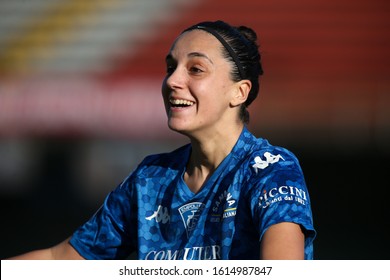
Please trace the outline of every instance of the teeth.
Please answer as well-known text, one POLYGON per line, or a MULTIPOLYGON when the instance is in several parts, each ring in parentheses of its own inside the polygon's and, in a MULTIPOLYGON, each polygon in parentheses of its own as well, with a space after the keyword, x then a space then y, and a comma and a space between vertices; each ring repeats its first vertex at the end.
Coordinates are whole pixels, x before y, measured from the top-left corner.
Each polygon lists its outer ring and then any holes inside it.
POLYGON ((175 105, 185 105, 190 106, 194 104, 194 102, 186 100, 176 99, 170 99, 170 103, 174 104, 175 105))

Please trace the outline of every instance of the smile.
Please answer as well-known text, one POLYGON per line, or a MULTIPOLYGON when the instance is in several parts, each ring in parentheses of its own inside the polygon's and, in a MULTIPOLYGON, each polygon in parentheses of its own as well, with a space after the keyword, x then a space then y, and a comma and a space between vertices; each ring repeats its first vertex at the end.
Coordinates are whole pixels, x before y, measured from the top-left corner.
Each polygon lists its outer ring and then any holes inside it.
POLYGON ((172 107, 186 107, 191 106, 195 104, 196 103, 188 100, 180 99, 170 99, 169 101, 172 107))

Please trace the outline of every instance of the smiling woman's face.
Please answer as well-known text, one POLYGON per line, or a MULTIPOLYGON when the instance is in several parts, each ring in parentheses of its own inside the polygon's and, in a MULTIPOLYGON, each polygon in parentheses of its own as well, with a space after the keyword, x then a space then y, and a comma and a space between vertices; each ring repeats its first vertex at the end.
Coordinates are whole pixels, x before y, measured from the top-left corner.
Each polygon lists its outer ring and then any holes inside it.
POLYGON ((175 41, 166 59, 167 73, 162 86, 162 93, 166 110, 168 117, 168 126, 173 130, 188 135, 196 133, 210 131, 215 128, 232 124, 232 119, 236 118, 237 112, 230 103, 236 89, 235 83, 230 79, 231 63, 227 59, 222 56, 222 45, 214 36, 204 31, 198 30, 193 30, 184 33, 175 41))

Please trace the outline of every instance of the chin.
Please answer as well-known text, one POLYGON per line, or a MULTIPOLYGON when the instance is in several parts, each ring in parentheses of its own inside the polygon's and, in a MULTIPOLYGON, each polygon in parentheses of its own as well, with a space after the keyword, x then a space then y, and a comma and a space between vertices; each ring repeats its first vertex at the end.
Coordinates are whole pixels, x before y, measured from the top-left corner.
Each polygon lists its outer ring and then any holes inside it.
POLYGON ((187 136, 189 133, 188 127, 182 124, 178 124, 174 122, 170 121, 168 121, 168 126, 171 130, 176 132, 187 136))
POLYGON ((178 126, 172 125, 168 123, 168 125, 169 129, 176 132, 181 133, 183 134, 185 130, 182 128, 178 126))

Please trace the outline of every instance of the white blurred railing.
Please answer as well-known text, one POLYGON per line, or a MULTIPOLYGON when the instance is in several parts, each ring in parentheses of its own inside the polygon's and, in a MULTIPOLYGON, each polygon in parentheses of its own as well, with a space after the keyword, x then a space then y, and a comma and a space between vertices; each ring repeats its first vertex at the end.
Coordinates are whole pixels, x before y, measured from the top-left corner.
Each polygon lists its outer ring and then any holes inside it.
POLYGON ((177 0, 109 0, 84 1, 74 0, 60 0, 56 1, 48 0, 20 1, 7 0, 0 2, 0 54, 1 72, 12 73, 46 74, 55 72, 77 74, 87 72, 98 72, 110 70, 110 57, 123 53, 130 54, 139 46, 135 43, 151 38, 155 33, 156 26, 165 21, 174 20, 176 8, 180 5, 195 1, 177 0))

